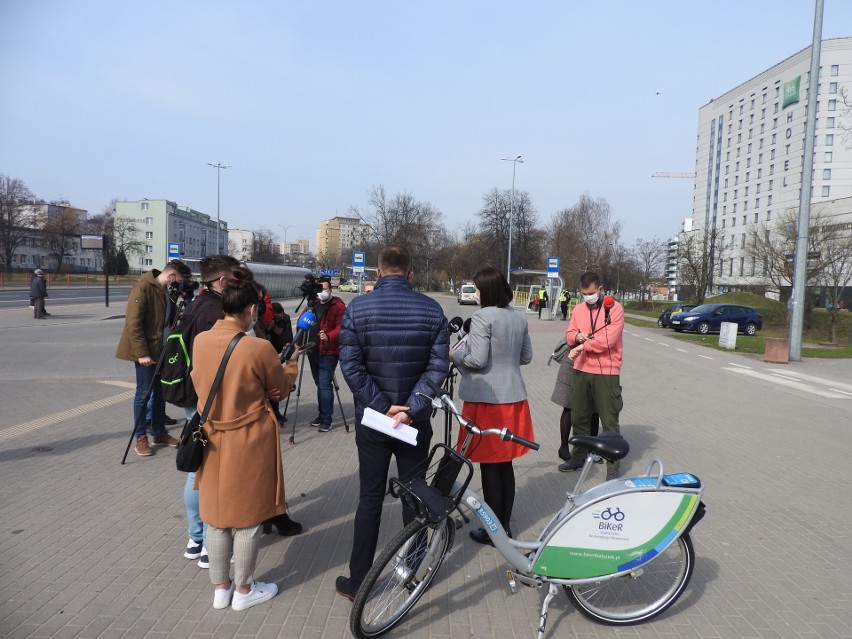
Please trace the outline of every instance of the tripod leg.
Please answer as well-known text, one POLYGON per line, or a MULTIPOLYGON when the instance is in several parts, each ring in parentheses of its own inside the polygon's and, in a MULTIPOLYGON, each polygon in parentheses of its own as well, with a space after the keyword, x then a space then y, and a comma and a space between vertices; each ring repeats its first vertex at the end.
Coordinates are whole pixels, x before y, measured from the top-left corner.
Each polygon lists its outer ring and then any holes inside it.
MULTIPOLYGON (((299 401, 304 370, 304 365, 305 353, 303 352, 299 357, 300 362, 299 365, 299 373, 298 382, 296 388, 296 400, 294 413, 292 417, 292 425, 291 434, 288 441, 289 445, 296 445, 295 436, 296 423, 298 415, 299 401)), ((289 405, 289 400, 290 396, 288 394, 287 405, 289 405)), ((286 405, 285 407, 285 415, 286 413, 286 405)))
POLYGON ((343 419, 346 434, 350 432, 350 428, 344 413, 342 402, 340 396, 339 390, 339 386, 336 377, 336 370, 332 377, 332 381, 333 385, 336 395, 342 419, 343 419))

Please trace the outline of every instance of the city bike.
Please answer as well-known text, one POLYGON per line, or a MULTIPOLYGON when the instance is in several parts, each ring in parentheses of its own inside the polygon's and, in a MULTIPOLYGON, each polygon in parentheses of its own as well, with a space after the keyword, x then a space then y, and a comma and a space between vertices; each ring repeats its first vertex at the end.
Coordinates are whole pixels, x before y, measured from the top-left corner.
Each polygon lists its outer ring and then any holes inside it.
POLYGON ((539 445, 515 435, 507 428, 483 428, 464 418, 447 392, 433 386, 432 408, 448 411, 467 433, 458 452, 441 443, 432 448, 425 475, 412 480, 390 479, 388 492, 413 508, 417 515, 380 553, 357 592, 350 618, 350 630, 359 639, 379 637, 401 623, 430 585, 453 544, 456 528, 453 510, 464 507, 486 530, 495 548, 511 566, 506 575, 511 593, 517 592, 519 584, 543 591, 537 638, 544 638, 550 603, 562 587, 573 605, 587 618, 608 625, 629 625, 647 621, 669 608, 684 593, 694 569, 695 555, 689 532, 705 513, 701 480, 691 473, 664 474, 662 462, 654 458, 642 475, 615 479, 581 491, 594 462, 603 459, 613 462, 627 456, 629 445, 618 433, 574 437, 569 442, 589 450, 573 491, 533 542, 512 539, 480 495, 468 488, 474 469, 466 454, 475 436, 494 436, 537 450, 539 445))

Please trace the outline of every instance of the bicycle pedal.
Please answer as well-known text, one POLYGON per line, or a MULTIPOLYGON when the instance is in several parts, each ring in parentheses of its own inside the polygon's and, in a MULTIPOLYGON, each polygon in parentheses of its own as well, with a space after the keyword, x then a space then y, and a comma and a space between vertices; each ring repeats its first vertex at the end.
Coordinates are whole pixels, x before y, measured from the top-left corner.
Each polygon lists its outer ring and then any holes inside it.
POLYGON ((507 571, 506 574, 508 580, 508 584, 511 594, 517 594, 518 590, 516 581, 515 580, 514 575, 512 571, 507 571))

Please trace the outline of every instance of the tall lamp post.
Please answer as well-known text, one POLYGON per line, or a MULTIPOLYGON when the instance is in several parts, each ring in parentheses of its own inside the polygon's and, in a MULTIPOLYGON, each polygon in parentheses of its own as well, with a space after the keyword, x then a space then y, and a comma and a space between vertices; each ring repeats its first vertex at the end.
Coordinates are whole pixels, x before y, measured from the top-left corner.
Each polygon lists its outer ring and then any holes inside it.
POLYGON ((513 163, 513 173, 511 197, 511 204, 509 222, 508 257, 507 255, 507 281, 509 281, 511 270, 512 238, 513 240, 513 224, 515 197, 515 176, 517 163, 523 163, 522 155, 518 155, 515 159, 507 158, 500 158, 501 161, 509 161, 513 163))
POLYGON ((219 163, 208 163, 209 166, 217 169, 217 217, 216 240, 215 254, 219 254, 223 251, 220 251, 220 180, 221 170, 231 168, 231 165, 219 163))
POLYGON ((287 233, 288 229, 294 227, 294 224, 285 225, 278 223, 275 225, 282 227, 284 230, 284 243, 286 250, 285 258, 289 254, 289 250, 290 250, 289 246, 287 242, 287 233))

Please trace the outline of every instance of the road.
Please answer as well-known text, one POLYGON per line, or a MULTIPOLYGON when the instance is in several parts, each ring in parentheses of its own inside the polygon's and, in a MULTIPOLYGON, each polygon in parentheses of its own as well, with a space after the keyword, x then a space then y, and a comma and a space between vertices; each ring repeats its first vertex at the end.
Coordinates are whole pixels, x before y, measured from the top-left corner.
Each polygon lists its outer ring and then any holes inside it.
MULTIPOLYGON (((81 303, 104 303, 105 297, 104 287, 89 286, 91 287, 68 288, 52 287, 47 291, 49 296, 46 302, 47 306, 68 302, 81 303)), ((28 288, 5 288, 0 290, 0 309, 27 307, 29 298, 28 288)), ((126 285, 111 285, 109 290, 110 298, 110 305, 120 305, 122 308, 126 301, 130 286, 126 285)))
MULTIPOLYGON (((174 470, 171 450, 118 465, 131 430, 132 365, 112 357, 123 323, 97 304, 70 306, 62 319, 34 324, 24 310, 0 310, 0 474, 0 572, 6 577, 0 599, 0 635, 14 637, 347 637, 349 604, 333 593, 334 578, 346 570, 357 491, 357 462, 353 436, 344 433, 337 405, 332 433, 321 434, 305 424, 315 413, 315 393, 309 375, 304 376, 299 402, 291 407, 298 445, 282 447, 292 517, 304 523, 307 533, 295 538, 264 537, 256 577, 277 582, 282 592, 271 602, 242 613, 213 611, 208 575, 180 556, 186 535, 181 495, 183 476, 174 470)), ((572 609, 563 595, 551 606, 549 636, 618 637, 852 637, 852 554, 847 537, 852 518, 852 502, 843 495, 852 478, 850 424, 852 363, 845 360, 808 360, 786 366, 768 365, 755 357, 715 351, 679 341, 660 328, 626 326, 622 430, 632 449, 621 465, 625 474, 643 473, 651 458, 662 458, 667 471, 691 471, 703 479, 708 514, 692 533, 698 555, 695 573, 685 596, 665 615, 641 627, 616 629, 594 624, 572 609)), ((529 590, 510 596, 502 575, 506 565, 493 549, 473 545, 462 528, 441 573, 407 622, 389 637, 533 637, 540 593, 529 590)), ((518 491, 512 528, 524 539, 532 538, 562 501, 573 476, 556 472, 559 409, 549 401, 556 370, 545 362, 567 323, 528 318, 535 359, 524 371, 540 450, 515 461, 518 491)), ((385 538, 399 530, 398 503, 387 507, 382 528, 385 538)), ((475 307, 458 307, 454 298, 440 297, 448 316, 470 317, 475 307)), ((341 396, 348 421, 352 419, 351 395, 341 379, 341 396)), ((603 470, 595 468, 593 483, 603 479, 603 470)))

